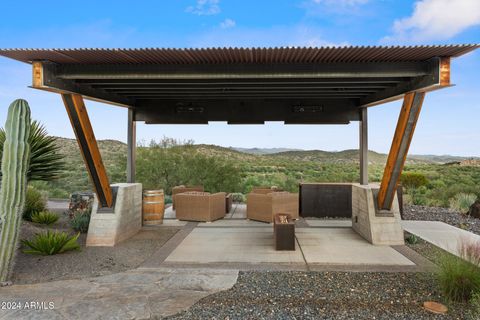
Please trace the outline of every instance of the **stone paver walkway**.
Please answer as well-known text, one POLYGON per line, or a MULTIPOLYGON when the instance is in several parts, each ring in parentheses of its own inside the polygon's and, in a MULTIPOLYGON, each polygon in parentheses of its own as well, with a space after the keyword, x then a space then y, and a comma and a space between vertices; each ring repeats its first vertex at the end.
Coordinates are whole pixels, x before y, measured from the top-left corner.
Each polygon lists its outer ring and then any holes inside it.
POLYGON ((0 310, 0 319, 35 319, 44 320, 67 319, 147 319, 175 314, 189 307, 202 298, 213 293, 231 288, 237 282, 238 270, 200 269, 175 269, 161 268, 152 270, 144 269, 131 271, 94 278, 78 280, 69 280, 27 285, 18 285, 0 288, 0 302, 12 302, 19 303, 23 310, 0 310), (43 303, 47 307, 50 302, 54 303, 54 308, 45 310, 25 309, 25 303, 43 303))
POLYGON ((455 255, 459 256, 459 249, 462 241, 469 242, 480 242, 480 236, 439 221, 413 221, 408 220, 402 221, 402 225, 405 230, 412 234, 414 234, 423 239, 455 255))

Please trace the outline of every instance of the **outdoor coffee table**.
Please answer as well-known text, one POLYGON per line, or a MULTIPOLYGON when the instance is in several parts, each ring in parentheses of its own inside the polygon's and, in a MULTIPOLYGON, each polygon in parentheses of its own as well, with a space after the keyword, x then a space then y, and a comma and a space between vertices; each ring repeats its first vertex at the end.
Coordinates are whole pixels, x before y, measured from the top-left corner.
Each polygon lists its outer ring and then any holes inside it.
POLYGON ((275 215, 274 220, 274 226, 275 250, 286 250, 295 251, 295 223, 290 214, 280 213, 275 215))

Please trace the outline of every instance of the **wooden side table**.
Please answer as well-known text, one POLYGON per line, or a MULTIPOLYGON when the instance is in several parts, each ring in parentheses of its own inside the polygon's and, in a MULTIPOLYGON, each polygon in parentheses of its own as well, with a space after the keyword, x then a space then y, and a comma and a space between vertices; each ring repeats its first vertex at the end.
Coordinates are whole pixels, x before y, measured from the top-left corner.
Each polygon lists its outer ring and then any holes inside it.
POLYGON ((274 221, 274 228, 275 250, 284 250, 295 251, 295 223, 290 214, 278 213, 280 214, 275 214, 274 221))

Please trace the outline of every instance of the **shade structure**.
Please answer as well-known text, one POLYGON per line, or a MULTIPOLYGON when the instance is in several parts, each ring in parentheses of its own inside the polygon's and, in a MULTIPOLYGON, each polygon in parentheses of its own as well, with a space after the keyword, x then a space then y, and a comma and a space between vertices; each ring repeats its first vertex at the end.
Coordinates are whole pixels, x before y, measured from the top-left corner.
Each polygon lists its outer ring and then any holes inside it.
POLYGON ((38 89, 79 94, 88 98, 127 107, 133 110, 133 120, 151 123, 176 123, 195 124, 213 121, 226 121, 232 124, 263 123, 267 121, 283 121, 288 124, 348 123, 360 119, 359 109, 400 98, 406 93, 414 91, 427 91, 449 86, 450 58, 460 56, 473 50, 480 45, 449 45, 445 46, 337 47, 302 48, 293 47, 281 48, 226 48, 180 49, 153 48, 135 49, 0 49, 0 55, 33 64, 33 87, 38 89))

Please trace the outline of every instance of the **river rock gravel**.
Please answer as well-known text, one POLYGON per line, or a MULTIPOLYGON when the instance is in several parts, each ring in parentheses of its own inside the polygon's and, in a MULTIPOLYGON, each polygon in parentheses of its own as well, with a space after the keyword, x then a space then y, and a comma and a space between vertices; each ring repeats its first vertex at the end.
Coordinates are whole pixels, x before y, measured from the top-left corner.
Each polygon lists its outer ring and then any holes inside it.
POLYGON ((432 273, 366 273, 344 272, 256 272, 240 272, 237 283, 229 290, 217 293, 202 299, 186 311, 168 318, 172 320, 191 319, 352 319, 467 319, 468 307, 460 304, 450 305, 449 313, 445 316, 432 314, 422 309, 423 302, 430 300, 444 302, 436 285, 432 273))
MULTIPOLYGON (((17 250, 12 277, 13 284, 29 284, 56 280, 75 279, 105 275, 129 270, 137 267, 147 259, 177 232, 180 228, 170 227, 163 227, 159 230, 142 230, 131 238, 120 243, 113 247, 85 247, 86 234, 81 234, 78 240, 81 247, 81 251, 71 251, 60 254, 48 256, 25 254, 21 245, 17 250)), ((48 227, 23 220, 21 228, 20 239, 32 239, 36 233, 43 232, 47 229, 76 234, 69 226, 68 219, 62 215, 58 222, 48 227)))
POLYGON ((407 205, 404 207, 403 220, 413 220, 436 221, 441 221, 454 226, 480 235, 480 219, 474 218, 469 216, 465 214, 460 213, 447 208, 437 207, 432 207, 413 205, 407 205))

